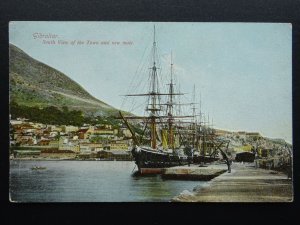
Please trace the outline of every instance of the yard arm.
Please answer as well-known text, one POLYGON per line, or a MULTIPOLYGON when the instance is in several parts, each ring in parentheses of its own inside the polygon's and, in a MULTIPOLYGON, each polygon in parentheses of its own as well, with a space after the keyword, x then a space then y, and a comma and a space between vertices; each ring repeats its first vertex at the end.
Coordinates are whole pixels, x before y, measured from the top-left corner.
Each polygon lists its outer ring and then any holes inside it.
POLYGON ((133 143, 135 145, 139 145, 140 143, 135 134, 135 133, 130 125, 123 115, 122 114, 120 110, 119 113, 121 117, 121 118, 124 122, 127 127, 132 135, 133 143))
MULTIPOLYGON (((223 158, 228 162, 229 159, 227 155, 221 148, 221 146, 226 142, 224 141, 222 142, 218 145, 216 145, 216 148, 215 151, 210 155, 214 154, 218 149, 221 153, 223 158)), ((228 148, 230 141, 227 141, 226 149, 228 150, 228 148)), ((214 144, 216 143, 214 142, 213 142, 214 144)))

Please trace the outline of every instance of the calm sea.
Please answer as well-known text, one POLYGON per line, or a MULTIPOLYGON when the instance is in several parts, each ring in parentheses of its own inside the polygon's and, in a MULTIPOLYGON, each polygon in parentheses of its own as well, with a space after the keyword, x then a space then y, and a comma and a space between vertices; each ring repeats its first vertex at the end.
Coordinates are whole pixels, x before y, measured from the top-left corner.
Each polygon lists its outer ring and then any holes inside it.
POLYGON ((10 195, 12 201, 23 202, 168 202, 172 198, 185 190, 192 191, 194 187, 205 185, 205 182, 193 181, 163 180, 160 175, 141 177, 133 176, 132 172, 135 166, 134 162, 114 161, 24 161, 14 160, 10 162, 10 195), (47 167, 45 170, 31 170, 35 166, 47 167))

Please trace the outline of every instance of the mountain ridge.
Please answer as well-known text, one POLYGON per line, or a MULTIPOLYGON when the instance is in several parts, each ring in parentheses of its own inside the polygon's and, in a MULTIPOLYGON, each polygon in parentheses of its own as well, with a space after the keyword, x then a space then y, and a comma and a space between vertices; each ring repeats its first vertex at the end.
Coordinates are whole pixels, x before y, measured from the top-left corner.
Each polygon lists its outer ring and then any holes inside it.
POLYGON ((118 110, 106 103, 96 98, 86 91, 82 86, 62 72, 40 61, 35 59, 18 47, 10 43, 9 46, 9 60, 10 102, 13 101, 21 105, 42 107, 51 106, 61 107, 66 106, 72 109, 79 109, 88 114, 101 115, 115 114, 118 110))

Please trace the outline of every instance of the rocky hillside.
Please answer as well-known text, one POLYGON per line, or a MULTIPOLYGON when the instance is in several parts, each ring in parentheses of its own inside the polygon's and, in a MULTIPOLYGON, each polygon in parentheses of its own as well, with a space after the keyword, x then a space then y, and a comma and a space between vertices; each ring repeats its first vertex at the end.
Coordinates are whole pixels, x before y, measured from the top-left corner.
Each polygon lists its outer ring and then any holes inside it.
POLYGON ((237 132, 225 131, 223 130, 222 134, 218 134, 218 139, 220 139, 225 141, 229 141, 228 150, 233 153, 243 152, 245 151, 250 152, 253 150, 268 149, 272 149, 272 154, 275 155, 281 154, 283 153, 287 153, 292 150, 292 145, 288 143, 283 139, 274 139, 266 137, 261 136, 258 132, 257 135, 250 135, 245 132, 245 134, 241 134, 237 132))
POLYGON ((10 84, 10 101, 13 101, 20 105, 31 106, 37 106, 41 107, 52 106, 61 107, 66 106, 71 109, 77 109, 89 114, 102 115, 114 114, 118 111, 111 106, 99 100, 92 96, 77 83, 61 72, 45 64, 34 59, 17 47, 11 44, 10 45, 10 55, 9 60, 10 70, 9 74, 10 84))

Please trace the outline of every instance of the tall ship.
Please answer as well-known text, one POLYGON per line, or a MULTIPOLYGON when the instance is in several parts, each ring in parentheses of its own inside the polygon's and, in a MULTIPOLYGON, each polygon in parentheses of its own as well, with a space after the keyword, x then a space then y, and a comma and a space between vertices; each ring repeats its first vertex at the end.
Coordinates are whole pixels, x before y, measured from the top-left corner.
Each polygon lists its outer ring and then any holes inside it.
MULTIPOLYGON (((120 116, 130 131, 133 139, 133 145, 131 149, 131 152, 140 174, 151 174, 160 173, 163 168, 187 164, 191 162, 191 155, 185 153, 185 147, 183 143, 182 136, 180 129, 180 124, 182 124, 184 119, 193 116, 174 114, 174 108, 181 104, 175 101, 175 97, 184 94, 177 91, 176 93, 174 86, 172 53, 171 52, 170 74, 170 78, 165 92, 160 91, 160 87, 159 83, 161 80, 158 73, 159 68, 156 39, 155 26, 154 27, 154 31, 152 48, 150 60, 150 64, 148 80, 148 89, 145 93, 127 94, 126 97, 142 97, 146 98, 145 116, 125 116, 120 111, 120 116), (128 122, 132 120, 138 121, 144 125, 143 134, 136 134, 134 127, 128 122)), ((145 81, 147 78, 145 75, 145 81)))
POLYGON ((221 155, 224 160, 228 159, 227 151, 228 153, 229 140, 221 139, 217 136, 213 127, 213 119, 211 124, 208 113, 207 118, 201 111, 201 96, 200 99, 199 109, 200 109, 198 116, 196 113, 195 100, 195 86, 194 84, 192 110, 193 114, 193 118, 190 124, 189 129, 191 130, 191 134, 189 140, 192 153, 192 162, 195 164, 201 164, 210 163, 219 160, 221 155), (197 121, 197 117, 199 118, 197 121))

